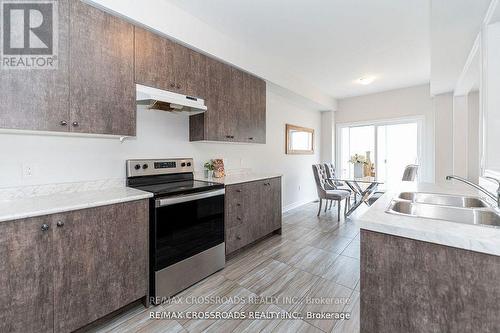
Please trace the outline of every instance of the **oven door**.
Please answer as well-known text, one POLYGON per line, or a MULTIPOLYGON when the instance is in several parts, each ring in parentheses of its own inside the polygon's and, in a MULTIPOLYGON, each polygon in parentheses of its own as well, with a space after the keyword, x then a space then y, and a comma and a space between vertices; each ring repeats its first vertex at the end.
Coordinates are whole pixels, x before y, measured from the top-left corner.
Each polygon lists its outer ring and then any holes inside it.
POLYGON ((155 203, 154 236, 152 240, 155 244, 153 250, 155 255, 154 270, 157 271, 211 248, 224 242, 224 189, 219 189, 199 193, 156 199, 155 203))

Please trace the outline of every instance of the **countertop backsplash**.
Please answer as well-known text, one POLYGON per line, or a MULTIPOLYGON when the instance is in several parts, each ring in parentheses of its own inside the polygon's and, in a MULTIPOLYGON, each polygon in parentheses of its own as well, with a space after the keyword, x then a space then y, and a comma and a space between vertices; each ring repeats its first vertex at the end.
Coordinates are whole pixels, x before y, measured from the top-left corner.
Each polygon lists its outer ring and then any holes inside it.
POLYGON ((71 193, 100 190, 104 189, 125 187, 125 179, 119 178, 107 179, 79 182, 58 183, 52 184, 32 185, 26 186, 14 187, 0 188, 0 201, 9 201, 22 198, 28 198, 56 194, 67 193, 71 193))

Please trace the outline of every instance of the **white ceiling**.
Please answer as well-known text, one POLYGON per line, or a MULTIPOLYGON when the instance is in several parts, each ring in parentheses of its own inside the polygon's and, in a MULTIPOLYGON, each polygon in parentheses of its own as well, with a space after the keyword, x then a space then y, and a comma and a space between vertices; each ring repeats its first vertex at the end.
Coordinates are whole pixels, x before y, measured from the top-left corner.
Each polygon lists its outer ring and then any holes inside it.
POLYGON ((276 66, 285 67, 295 75, 337 98, 366 94, 429 82, 430 76, 430 53, 429 28, 430 5, 428 0, 249 0, 167 0, 219 31, 278 62, 276 66), (368 75, 377 76, 376 82, 366 86, 355 83, 356 79, 368 75))
POLYGON ((435 95, 447 92, 453 91, 462 71, 475 40, 480 30, 481 25, 491 0, 432 0, 431 15, 431 62, 432 66, 431 71, 431 94, 435 95))

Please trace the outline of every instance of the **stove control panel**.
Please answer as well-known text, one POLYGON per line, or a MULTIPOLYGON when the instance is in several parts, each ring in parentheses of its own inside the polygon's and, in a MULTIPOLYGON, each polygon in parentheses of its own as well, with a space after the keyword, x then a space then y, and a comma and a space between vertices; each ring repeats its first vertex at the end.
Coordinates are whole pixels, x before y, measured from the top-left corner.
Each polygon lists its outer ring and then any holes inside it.
POLYGON ((169 174, 178 173, 190 173, 194 172, 194 163, 192 158, 179 158, 175 159, 165 159, 151 160, 147 159, 127 160, 126 163, 126 167, 127 177, 133 177, 155 175, 169 174))

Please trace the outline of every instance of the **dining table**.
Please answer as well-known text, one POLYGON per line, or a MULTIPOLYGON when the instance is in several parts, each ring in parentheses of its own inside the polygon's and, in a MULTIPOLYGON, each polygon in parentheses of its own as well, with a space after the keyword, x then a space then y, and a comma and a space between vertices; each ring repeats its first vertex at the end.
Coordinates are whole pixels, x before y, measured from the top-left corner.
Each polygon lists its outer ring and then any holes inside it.
POLYGON ((366 176, 367 177, 353 178, 330 178, 329 180, 335 183, 344 183, 352 190, 355 195, 359 197, 359 200, 355 200, 354 204, 345 212, 345 216, 351 215, 360 205, 364 203, 369 206, 369 200, 377 190, 380 185, 385 183, 378 181, 376 177, 366 176))

